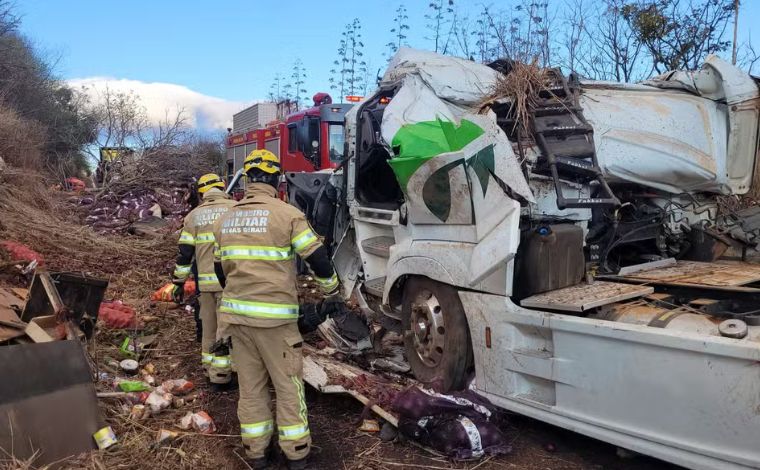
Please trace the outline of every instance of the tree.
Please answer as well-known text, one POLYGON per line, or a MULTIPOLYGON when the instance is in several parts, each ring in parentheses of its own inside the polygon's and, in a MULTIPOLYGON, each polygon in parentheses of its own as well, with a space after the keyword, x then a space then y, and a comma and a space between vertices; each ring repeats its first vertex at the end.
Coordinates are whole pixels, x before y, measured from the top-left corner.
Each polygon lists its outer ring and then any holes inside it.
POLYGON ((625 5, 622 12, 626 20, 651 57, 654 70, 660 73, 670 70, 681 69, 693 70, 698 68, 707 56, 725 51, 730 47, 731 41, 724 38, 728 26, 732 19, 735 6, 735 0, 638 0, 637 2, 625 5))
POLYGON ((339 90, 342 102, 345 96, 362 92, 366 86, 367 64, 364 58, 360 19, 356 18, 352 22, 347 24, 341 35, 338 51, 338 58, 333 62, 334 67, 329 72, 333 75, 330 79, 331 89, 339 90))
POLYGON ((574 71, 587 78, 625 82, 629 82, 644 78, 652 72, 652 66, 645 53, 643 45, 628 23, 625 16, 628 6, 625 0, 598 0, 592 4, 585 0, 575 0, 565 12, 565 28, 567 53, 564 64, 570 71, 574 71))
POLYGON ((430 10, 425 16, 428 21, 427 28, 430 32, 430 36, 425 39, 433 41, 434 47, 434 52, 444 54, 450 53, 450 42, 454 29, 456 15, 453 6, 455 1, 451 0, 432 0, 428 6, 430 10))
POLYGON ((498 11, 484 7, 479 18, 480 29, 487 29, 489 33, 483 32, 479 33, 480 52, 483 56, 487 54, 493 57, 506 57, 522 62, 531 62, 535 61, 542 66, 548 66, 552 64, 552 55, 554 48, 551 34, 553 18, 549 13, 549 0, 541 2, 526 0, 509 11, 498 11), (488 38, 495 43, 492 55, 486 46, 488 38))
POLYGON ((270 85, 268 97, 270 101, 274 102, 278 102, 284 99, 283 93, 284 81, 282 76, 278 71, 275 75, 271 84, 270 85))
POLYGON ((91 97, 86 104, 95 120, 97 130, 95 142, 86 149, 94 162, 100 159, 100 148, 105 147, 130 148, 138 155, 145 157, 160 154, 170 148, 184 144, 190 135, 184 110, 180 109, 173 111, 167 110, 163 119, 158 122, 151 122, 139 97, 133 92, 114 91, 106 85, 101 89, 92 90, 87 94, 91 97))
POLYGON ((487 6, 483 6, 475 22, 475 28, 471 33, 475 38, 475 59, 482 63, 489 62, 496 58, 497 52, 497 46, 493 43, 494 35, 492 28, 491 15, 487 6))
POLYGON ((393 25, 390 31, 392 35, 392 39, 385 45, 388 49, 386 54, 388 61, 402 46, 406 45, 407 33, 410 29, 408 21, 409 19, 406 7, 400 3, 395 12, 395 15, 393 21, 393 25))
POLYGON ((305 80, 307 77, 305 68, 300 58, 295 60, 292 70, 291 78, 292 82, 293 98, 298 109, 305 104, 307 90, 304 88, 305 80))
POLYGON ((752 44, 751 35, 748 40, 738 48, 738 65, 749 73, 754 75, 755 71, 755 67, 760 63, 760 53, 757 52, 752 44))
POLYGON ((454 44, 456 51, 456 55, 471 60, 475 60, 475 41, 473 41, 474 34, 472 23, 469 17, 467 16, 457 14, 454 18, 453 31, 454 44))
POLYGON ((83 147, 95 139, 95 121, 83 106, 79 95, 55 76, 50 59, 45 57, 28 40, 16 30, 20 20, 13 12, 10 3, 0 1, 0 106, 7 108, 34 127, 44 129, 45 140, 41 144, 44 165, 52 173, 62 177, 87 168, 82 152, 83 147))

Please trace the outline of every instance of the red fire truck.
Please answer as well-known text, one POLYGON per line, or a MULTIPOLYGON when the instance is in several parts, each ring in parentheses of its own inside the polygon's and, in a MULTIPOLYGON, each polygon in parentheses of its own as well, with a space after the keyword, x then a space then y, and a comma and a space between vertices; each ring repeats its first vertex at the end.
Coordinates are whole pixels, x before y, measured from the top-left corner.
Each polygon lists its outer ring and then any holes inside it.
POLYGON ((352 104, 333 104, 330 96, 326 93, 318 93, 313 96, 314 106, 310 108, 287 115, 284 120, 271 123, 263 128, 232 134, 227 139, 227 158, 228 172, 230 176, 240 169, 246 156, 254 149, 267 149, 280 157, 283 173, 292 172, 310 172, 337 167, 342 162, 344 147, 344 115, 352 104))
POLYGON ((230 135, 227 140, 228 172, 230 179, 227 191, 242 196, 238 191, 243 188, 237 183, 242 177, 242 167, 245 157, 254 149, 267 149, 280 157, 283 171, 283 178, 280 188, 280 197, 294 205, 304 212, 318 234, 327 237, 331 236, 331 222, 337 196, 336 189, 328 183, 332 169, 339 167, 344 157, 344 115, 354 104, 333 104, 330 96, 325 93, 318 93, 313 96, 314 107, 288 114, 283 121, 277 121, 263 128, 230 135))

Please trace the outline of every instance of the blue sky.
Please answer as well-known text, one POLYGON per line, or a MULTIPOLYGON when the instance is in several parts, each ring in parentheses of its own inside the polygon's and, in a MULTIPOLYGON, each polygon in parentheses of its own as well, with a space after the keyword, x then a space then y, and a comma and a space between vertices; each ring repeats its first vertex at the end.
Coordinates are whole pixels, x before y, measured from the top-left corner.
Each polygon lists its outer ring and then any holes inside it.
MULTIPOLYGON (((60 58, 56 71, 64 78, 91 80, 95 77, 108 77, 122 80, 126 87, 145 82, 159 82, 188 88, 200 96, 216 97, 229 102, 223 112, 266 97, 274 74, 278 72, 289 74, 294 60, 300 57, 310 74, 306 84, 309 95, 321 90, 328 91, 329 67, 335 57, 341 29, 356 16, 362 20, 366 55, 375 71, 385 63, 382 54, 389 39, 394 10, 400 2, 393 0, 299 0, 279 1, 229 0, 225 1, 177 0, 22 0, 16 5, 23 18, 22 31, 30 37, 45 51, 60 58)), ((430 42, 425 40, 424 18, 429 0, 406 0, 411 27, 409 42, 415 47, 430 47, 430 42)), ((744 0, 740 37, 747 39, 753 22, 760 18, 760 0, 744 0)), ((464 12, 476 13, 483 0, 457 0, 457 6, 464 12)), ((516 1, 497 0, 488 4, 506 7, 516 1)), ((760 50, 760 27, 752 39, 760 50)), ((174 93, 160 88, 158 94, 174 93)), ((209 107, 217 106, 220 102, 210 102, 209 107)))

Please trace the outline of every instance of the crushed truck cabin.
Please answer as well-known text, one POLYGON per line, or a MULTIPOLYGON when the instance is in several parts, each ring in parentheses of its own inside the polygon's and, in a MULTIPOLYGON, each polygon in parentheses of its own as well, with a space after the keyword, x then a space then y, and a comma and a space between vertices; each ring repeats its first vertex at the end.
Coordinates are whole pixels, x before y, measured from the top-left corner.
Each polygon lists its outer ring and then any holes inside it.
POLYGON ((760 93, 756 79, 712 55, 699 71, 671 72, 639 84, 592 82, 508 60, 486 65, 411 49, 399 50, 375 91, 346 113, 346 162, 335 171, 286 175, 300 184, 288 184, 290 201, 330 209, 306 212, 330 246, 346 297, 353 294, 384 326, 402 333, 410 367, 418 381, 454 390, 468 385, 498 406, 629 449, 694 469, 758 469, 760 453, 756 438, 760 423, 760 281, 756 266, 736 260, 756 252, 760 224, 750 223, 753 209, 740 210, 724 201, 750 191, 757 154, 760 93), (320 187, 320 191, 300 191, 299 187, 320 187))

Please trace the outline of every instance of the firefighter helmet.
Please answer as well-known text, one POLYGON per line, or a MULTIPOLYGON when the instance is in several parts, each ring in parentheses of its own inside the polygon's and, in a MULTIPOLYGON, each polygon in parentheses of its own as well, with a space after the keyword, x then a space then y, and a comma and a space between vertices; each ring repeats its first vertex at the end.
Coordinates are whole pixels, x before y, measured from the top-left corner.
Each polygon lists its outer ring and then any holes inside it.
POLYGON ((244 160, 244 172, 250 176, 249 172, 254 169, 258 169, 262 172, 272 175, 280 173, 281 167, 279 158, 271 152, 265 149, 253 150, 244 160))
POLYGON ((220 190, 225 190, 225 185, 221 178, 216 174, 212 173, 208 173, 200 177, 197 183, 198 191, 199 193, 203 194, 212 188, 216 187, 222 189, 220 190))

